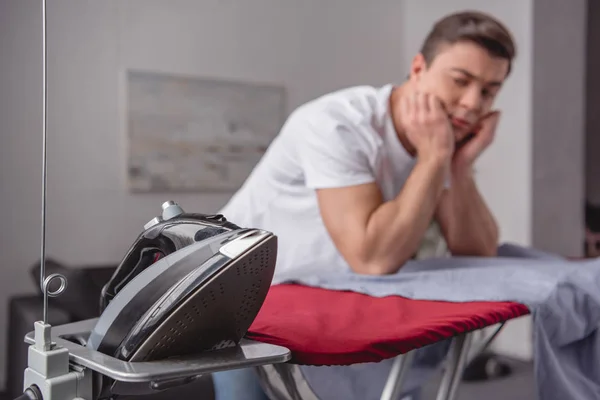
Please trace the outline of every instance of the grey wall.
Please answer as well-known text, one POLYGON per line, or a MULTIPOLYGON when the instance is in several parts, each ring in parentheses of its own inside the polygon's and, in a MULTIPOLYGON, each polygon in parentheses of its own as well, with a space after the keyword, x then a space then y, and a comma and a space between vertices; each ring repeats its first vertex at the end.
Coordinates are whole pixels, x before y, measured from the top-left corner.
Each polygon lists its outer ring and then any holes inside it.
POLYGON ((600 76, 598 72, 600 68, 600 2, 596 1, 588 1, 588 15, 587 58, 586 85, 587 89, 586 110, 586 141, 585 146, 586 168, 586 197, 589 202, 594 205, 600 207, 600 76))
POLYGON ((584 234, 584 209, 585 183, 584 158, 586 78, 586 52, 587 0, 539 0, 534 2, 533 38, 535 43, 533 57, 533 149, 532 244, 536 247, 569 256, 582 256, 584 234))

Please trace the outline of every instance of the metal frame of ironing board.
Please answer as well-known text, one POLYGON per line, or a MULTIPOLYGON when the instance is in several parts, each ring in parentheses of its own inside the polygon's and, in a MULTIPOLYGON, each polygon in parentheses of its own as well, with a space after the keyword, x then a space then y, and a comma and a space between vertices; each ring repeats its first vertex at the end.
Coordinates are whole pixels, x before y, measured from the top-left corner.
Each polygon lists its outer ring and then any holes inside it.
MULTIPOLYGON (((473 337, 473 333, 465 333, 453 338, 447 358, 444 373, 437 393, 436 400, 455 400, 457 391, 467 359, 470 346, 473 337)), ((414 356, 414 351, 396 357, 381 396, 381 400, 395 400, 399 398, 404 381, 411 364, 414 356)))
MULTIPOLYGON (((464 333, 453 338, 446 361, 445 370, 437 393, 436 400, 454 400, 458 389, 465 366, 474 358, 488 348, 491 343, 505 326, 506 322, 502 322, 492 335, 484 341, 474 353, 469 358, 469 351, 472 345, 474 334, 485 328, 472 332, 464 333)), ((395 359, 382 393, 380 400, 393 400, 397 399, 401 391, 404 380, 414 356, 414 351, 397 356, 395 359)))
MULTIPOLYGON (((504 327, 506 322, 501 322, 495 332, 490 336, 469 356, 475 334, 486 328, 464 333, 451 338, 451 345, 443 366, 444 372, 436 396, 436 400, 455 400, 464 369, 468 362, 485 350, 504 327)), ((255 367, 264 389, 271 400, 319 400, 318 396, 313 392, 304 378, 299 364, 282 363, 274 365, 263 365, 255 367)), ((402 392, 403 387, 407 374, 410 369, 416 350, 414 350, 395 357, 379 400, 397 400, 402 392)))
MULTIPOLYGON (((274 365, 267 365, 257 366, 255 369, 258 374, 264 389, 271 400, 319 400, 318 396, 312 391, 303 376, 299 364, 285 363, 274 365)), ((474 332, 470 332, 453 337, 449 352, 444 366, 445 370, 437 393, 436 400, 452 400, 456 398, 457 391, 467 359, 474 332)), ((415 350, 396 356, 379 400, 398 400, 401 393, 408 372, 411 366, 415 350)))

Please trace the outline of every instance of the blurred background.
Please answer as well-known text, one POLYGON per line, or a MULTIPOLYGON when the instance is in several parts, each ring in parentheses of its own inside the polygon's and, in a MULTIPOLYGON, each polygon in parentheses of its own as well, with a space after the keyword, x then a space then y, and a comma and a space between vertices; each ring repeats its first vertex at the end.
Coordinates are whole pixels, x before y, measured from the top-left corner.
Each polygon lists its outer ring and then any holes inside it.
MULTIPOLYGON (((282 1, 278 0, 48 0, 48 167, 47 256, 66 265, 82 267, 118 263, 146 223, 159 213, 162 202, 174 199, 187 210, 211 213, 223 206, 234 190, 168 191, 131 192, 127 182, 127 71, 140 70, 179 76, 277 86, 285 91, 284 117, 302 103, 335 89, 362 84, 379 85, 401 81, 406 76, 411 60, 435 20, 450 12, 471 8, 488 12, 502 20, 513 31, 518 47, 518 58, 496 105, 504 112, 495 143, 485 154, 478 167, 477 180, 500 225, 502 241, 534 246, 571 257, 596 256, 595 233, 600 231, 596 208, 600 206, 600 161, 595 155, 600 149, 600 80, 593 72, 600 62, 600 48, 592 45, 600 40, 600 3, 582 0, 511 0, 488 2, 461 0, 282 1)), ((37 287, 30 271, 40 258, 42 138, 42 43, 41 0, 0 0, 0 222, 0 349, 8 349, 10 298, 36 293, 37 287)), ((527 362, 532 356, 529 318, 513 321, 494 343, 495 351, 527 362)), ((0 356, 0 388, 6 387, 7 357, 0 356)))

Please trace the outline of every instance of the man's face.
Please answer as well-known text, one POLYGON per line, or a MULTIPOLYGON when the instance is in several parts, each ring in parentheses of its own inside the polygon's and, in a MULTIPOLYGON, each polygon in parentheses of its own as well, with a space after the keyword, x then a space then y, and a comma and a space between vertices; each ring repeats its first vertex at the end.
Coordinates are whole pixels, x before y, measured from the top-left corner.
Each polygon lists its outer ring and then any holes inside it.
POLYGON ((427 66, 422 55, 417 55, 413 61, 410 80, 414 82, 417 90, 430 93, 437 96, 442 102, 448 113, 455 132, 456 141, 459 142, 477 129, 479 120, 489 112, 507 74, 509 66, 508 60, 493 57, 483 48, 471 42, 458 42, 452 45, 445 45, 438 52, 431 64, 427 66))

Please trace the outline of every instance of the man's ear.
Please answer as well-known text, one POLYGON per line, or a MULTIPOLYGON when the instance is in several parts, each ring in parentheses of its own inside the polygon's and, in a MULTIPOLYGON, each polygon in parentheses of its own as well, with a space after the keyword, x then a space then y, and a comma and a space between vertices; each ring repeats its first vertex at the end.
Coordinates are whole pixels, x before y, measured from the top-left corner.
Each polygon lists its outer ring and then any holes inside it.
POLYGON ((413 81, 415 82, 419 80, 422 74, 427 68, 425 57, 421 54, 423 53, 419 53, 413 58, 410 69, 409 80, 413 81))

